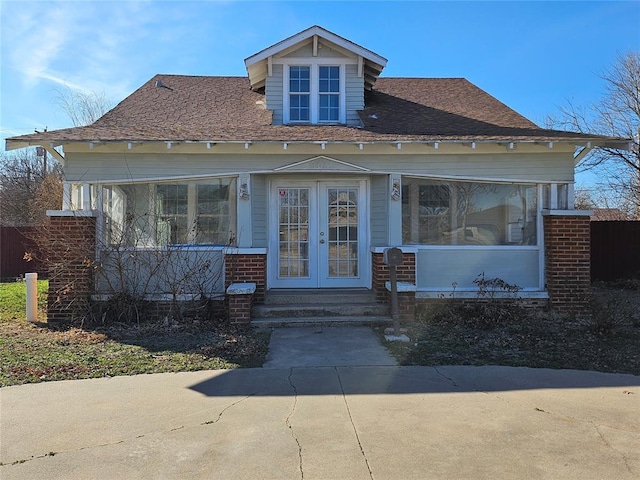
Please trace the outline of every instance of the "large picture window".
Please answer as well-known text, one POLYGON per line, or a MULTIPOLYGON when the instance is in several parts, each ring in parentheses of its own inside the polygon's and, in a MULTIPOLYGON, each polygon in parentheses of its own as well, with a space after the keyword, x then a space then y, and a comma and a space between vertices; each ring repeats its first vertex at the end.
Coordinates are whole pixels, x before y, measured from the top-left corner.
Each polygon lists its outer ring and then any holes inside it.
POLYGON ((104 229, 105 243, 114 246, 160 246, 176 244, 194 244, 227 245, 235 242, 236 210, 236 181, 232 177, 193 182, 108 185, 103 187, 103 210, 105 221, 104 229))
POLYGON ((537 185, 513 185, 467 182, 447 182, 418 179, 404 178, 402 190, 403 244, 449 245, 537 245, 537 185))

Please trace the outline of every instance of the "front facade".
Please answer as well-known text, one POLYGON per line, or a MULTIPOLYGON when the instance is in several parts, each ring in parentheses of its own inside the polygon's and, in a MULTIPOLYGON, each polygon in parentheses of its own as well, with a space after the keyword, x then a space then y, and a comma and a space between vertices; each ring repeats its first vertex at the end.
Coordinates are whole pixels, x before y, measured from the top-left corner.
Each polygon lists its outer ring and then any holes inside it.
MULTIPOLYGON (((244 60, 249 77, 196 77, 157 75, 91 126, 8 139, 9 149, 42 144, 65 164, 65 204, 60 212, 50 212, 53 224, 75 222, 81 230, 95 229, 95 243, 83 252, 105 268, 115 265, 114 252, 129 252, 129 258, 151 258, 158 251, 176 250, 181 266, 179 295, 223 294, 231 283, 256 283, 255 301, 260 302, 270 289, 373 288, 383 301, 388 272, 382 260, 385 248, 399 246, 405 255, 399 279, 414 286, 416 301, 451 295, 473 297, 477 289, 474 280, 481 273, 521 287, 520 296, 568 310, 577 309, 589 283, 589 213, 573 210, 574 165, 593 146, 617 140, 541 129, 464 79, 379 78, 387 59, 319 27, 312 27, 244 60), (198 262, 207 264, 206 275, 195 275, 183 270, 198 262), (55 148, 63 145, 64 156, 55 148)), ((78 294, 106 295, 110 288, 144 288, 149 296, 176 295, 175 285, 146 262, 120 266, 134 277, 125 285, 113 275, 87 282, 78 294)))

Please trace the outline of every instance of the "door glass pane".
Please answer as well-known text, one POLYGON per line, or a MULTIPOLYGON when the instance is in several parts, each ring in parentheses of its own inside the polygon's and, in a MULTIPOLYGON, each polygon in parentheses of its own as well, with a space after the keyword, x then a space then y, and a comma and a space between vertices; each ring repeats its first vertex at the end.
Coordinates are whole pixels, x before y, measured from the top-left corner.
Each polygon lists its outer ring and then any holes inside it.
POLYGON ((279 278, 309 278, 309 242, 308 238, 309 206, 309 188, 278 188, 279 204, 279 278))
POLYGON ((358 189, 354 188, 328 188, 328 196, 327 215, 328 223, 327 227, 328 233, 328 273, 330 278, 358 277, 358 189))

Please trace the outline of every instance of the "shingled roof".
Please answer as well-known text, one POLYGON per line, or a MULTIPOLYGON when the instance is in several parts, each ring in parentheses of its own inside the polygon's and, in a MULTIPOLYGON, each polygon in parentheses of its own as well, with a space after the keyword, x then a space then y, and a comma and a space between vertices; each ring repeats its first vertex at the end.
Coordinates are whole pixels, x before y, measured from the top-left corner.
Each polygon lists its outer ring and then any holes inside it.
POLYGON ((210 142, 388 142, 411 141, 584 141, 594 138, 607 138, 540 128, 527 119, 463 78, 379 78, 373 91, 365 92, 365 108, 360 114, 363 126, 353 127, 341 125, 272 125, 272 112, 265 109, 264 94, 252 91, 247 77, 156 75, 92 125, 14 137, 6 141, 11 142, 53 142, 60 144, 75 142, 205 141, 210 142))

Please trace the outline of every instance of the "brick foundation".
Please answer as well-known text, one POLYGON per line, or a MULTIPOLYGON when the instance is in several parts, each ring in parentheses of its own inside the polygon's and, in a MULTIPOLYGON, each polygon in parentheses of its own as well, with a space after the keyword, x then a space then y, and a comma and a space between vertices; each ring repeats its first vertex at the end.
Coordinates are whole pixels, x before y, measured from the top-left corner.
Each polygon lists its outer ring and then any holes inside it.
POLYGON ((88 312, 90 296, 93 292, 93 265, 95 254, 96 217, 90 216, 57 216, 51 214, 46 229, 46 240, 45 253, 47 260, 49 281, 47 322, 52 323, 70 322, 84 317, 88 312))
MULTIPOLYGON (((417 297, 415 300, 416 308, 441 305, 454 304, 458 304, 462 305, 467 304, 476 304, 480 302, 489 303, 487 299, 481 300, 474 298, 425 298, 417 297)), ((517 304, 521 307, 528 310, 544 310, 548 309, 549 301, 545 298, 526 298, 518 297, 517 304)), ((511 304, 514 300, 509 298, 504 299, 494 299, 490 301, 493 303, 503 303, 507 305, 511 304)))
MULTIPOLYGON (((390 293, 386 287, 386 283, 390 281, 389 267, 383 261, 383 253, 372 253, 372 287, 375 293, 376 303, 391 305, 391 300, 390 293)), ((396 267, 396 278, 398 283, 402 282, 415 285, 415 265, 416 255, 413 253, 403 253, 403 261, 402 265, 396 267)), ((415 291, 409 292, 398 292, 398 304, 400 320, 409 322, 415 320, 415 291)))
POLYGON ((416 303, 415 292, 398 292, 398 300, 399 316, 401 321, 410 322, 415 321, 415 307, 416 303))
MULTIPOLYGON (((376 301, 379 303, 389 303, 389 293, 385 286, 386 282, 390 281, 388 266, 383 263, 383 253, 372 253, 372 287, 376 295, 376 301)), ((416 255, 413 253, 403 253, 403 264, 396 268, 396 273, 397 281, 415 284, 415 267, 416 255)))
POLYGON ((241 324, 248 325, 251 321, 251 310, 256 287, 255 283, 235 283, 230 285, 226 292, 228 299, 228 315, 229 319, 232 324, 241 324))
POLYGON ((583 313, 587 311, 590 291, 590 219, 589 215, 554 214, 544 215, 545 262, 546 280, 550 306, 553 310, 566 313, 583 313))
POLYGON ((253 302, 261 304, 264 303, 267 273, 266 258, 266 254, 241 254, 225 253, 225 290, 233 283, 246 283, 250 282, 256 284, 256 289, 253 298, 253 302))

